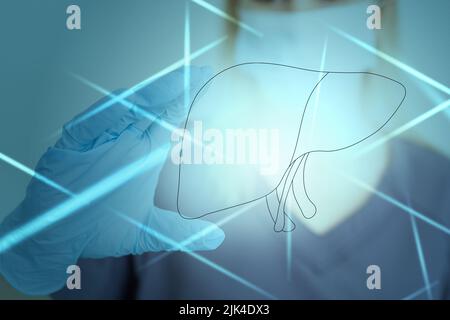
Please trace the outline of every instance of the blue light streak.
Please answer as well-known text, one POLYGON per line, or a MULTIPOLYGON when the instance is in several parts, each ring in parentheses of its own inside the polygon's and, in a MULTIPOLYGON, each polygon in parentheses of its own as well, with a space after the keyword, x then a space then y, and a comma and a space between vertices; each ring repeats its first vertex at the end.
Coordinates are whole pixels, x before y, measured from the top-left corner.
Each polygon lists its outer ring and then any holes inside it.
POLYGON ((409 207, 390 196, 373 188, 365 183, 353 177, 349 177, 348 175, 342 173, 342 175, 359 186, 371 192, 382 199, 401 209, 405 212, 415 217, 437 229, 449 235, 450 235, 450 229, 447 227, 429 218, 423 214, 409 207))
POLYGON ((429 277, 424 255, 417 226, 414 216, 410 216, 414 238, 420 263, 421 270, 424 281, 428 299, 431 300, 433 299, 430 284, 429 277))
MULTIPOLYGON (((109 100, 88 112, 71 122, 72 126, 76 125, 86 120, 117 103, 125 104, 124 99, 135 93, 146 86, 167 74, 180 68, 184 66, 185 62, 185 57, 179 60, 149 77, 140 82, 118 95, 113 95, 109 92, 105 90, 100 90, 104 94, 106 93, 114 98, 109 100)), ((222 43, 228 38, 226 36, 219 39, 196 51, 191 55, 191 60, 195 59, 203 54, 216 47, 222 43)), ((93 88, 99 91, 99 87, 95 85, 93 88)), ((87 84, 92 82, 82 81, 87 84)), ((83 77, 77 76, 80 79, 84 79, 83 77)))
POLYGON ((417 70, 412 67, 377 49, 351 35, 340 29, 332 26, 329 26, 333 31, 356 44, 357 45, 375 55, 404 71, 424 82, 449 95, 450 95, 450 89, 445 85, 429 77, 417 70))

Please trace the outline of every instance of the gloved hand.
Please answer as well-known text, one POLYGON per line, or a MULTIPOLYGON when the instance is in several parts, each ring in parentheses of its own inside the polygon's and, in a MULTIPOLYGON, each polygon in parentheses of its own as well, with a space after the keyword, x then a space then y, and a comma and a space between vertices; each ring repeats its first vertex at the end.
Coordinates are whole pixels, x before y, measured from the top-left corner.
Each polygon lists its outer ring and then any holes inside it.
MULTIPOLYGON (((0 272, 16 289, 29 294, 46 294, 56 291, 65 285, 68 275, 66 271, 67 267, 76 263, 79 258, 98 258, 142 253, 150 251, 174 250, 181 249, 147 231, 152 230, 179 243, 196 234, 200 235, 196 240, 186 246, 187 250, 211 250, 217 248, 224 239, 223 231, 208 221, 183 219, 179 214, 157 208, 154 204, 154 196, 159 174, 168 153, 161 154, 157 163, 144 167, 130 177, 125 174, 136 168, 134 163, 151 158, 155 152, 168 143, 171 133, 168 129, 185 118, 183 70, 177 70, 143 88, 126 98, 129 103, 128 107, 118 102, 95 114, 98 107, 107 105, 110 98, 103 99, 64 126, 63 134, 54 147, 49 148, 39 161, 36 172, 68 190, 69 194, 60 191, 36 178, 31 180, 24 200, 0 225, 0 272), (161 121, 153 121, 138 109, 155 114, 168 125, 161 125, 161 121), (95 192, 99 195, 82 205, 77 201, 95 192), (42 221, 35 220, 46 214, 51 216, 42 221), (141 109, 129 108, 131 103, 141 109), (132 169, 123 172, 123 167, 132 169)), ((195 94, 211 73, 207 69, 191 67, 191 96, 195 94)))

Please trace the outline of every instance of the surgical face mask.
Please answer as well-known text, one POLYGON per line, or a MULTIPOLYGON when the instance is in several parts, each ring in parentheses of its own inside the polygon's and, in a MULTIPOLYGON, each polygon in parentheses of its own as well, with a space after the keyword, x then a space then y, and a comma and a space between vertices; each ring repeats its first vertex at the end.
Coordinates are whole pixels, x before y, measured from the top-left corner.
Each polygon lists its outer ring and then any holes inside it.
POLYGON ((277 11, 246 9, 242 9, 239 16, 240 20, 262 33, 261 38, 243 29, 239 29, 236 39, 235 48, 235 59, 236 63, 255 61, 273 62, 307 68, 338 71, 366 71, 375 66, 376 58, 368 52, 363 50, 347 39, 333 31, 332 27, 337 28, 357 38, 371 46, 375 46, 376 30, 369 30, 366 26, 368 0, 346 5, 336 5, 324 8, 314 9, 304 11, 277 11))

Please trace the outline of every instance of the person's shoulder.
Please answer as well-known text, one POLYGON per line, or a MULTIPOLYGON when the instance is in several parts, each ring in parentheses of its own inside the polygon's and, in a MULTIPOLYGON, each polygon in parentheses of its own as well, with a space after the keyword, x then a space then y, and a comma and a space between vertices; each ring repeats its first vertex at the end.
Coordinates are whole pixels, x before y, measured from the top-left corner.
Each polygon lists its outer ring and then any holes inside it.
POLYGON ((450 208, 450 159, 443 154, 436 151, 429 147, 408 141, 399 140, 394 142, 392 146, 394 150, 393 162, 394 170, 398 175, 398 179, 404 183, 403 187, 407 190, 411 200, 418 208, 430 213, 444 210, 448 211, 450 208))
POLYGON ((430 147, 409 141, 403 140, 398 140, 392 145, 395 149, 394 153, 407 160, 404 164, 408 163, 413 171, 414 175, 423 176, 424 180, 427 177, 435 178, 436 176, 443 178, 443 181, 448 181, 450 174, 450 159, 443 154, 435 150, 430 147))
POLYGON ((422 143, 405 140, 397 140, 394 142, 394 146, 412 155, 414 155, 417 160, 426 161, 437 163, 446 164, 448 170, 450 170, 449 159, 443 152, 440 152, 433 148, 422 143))

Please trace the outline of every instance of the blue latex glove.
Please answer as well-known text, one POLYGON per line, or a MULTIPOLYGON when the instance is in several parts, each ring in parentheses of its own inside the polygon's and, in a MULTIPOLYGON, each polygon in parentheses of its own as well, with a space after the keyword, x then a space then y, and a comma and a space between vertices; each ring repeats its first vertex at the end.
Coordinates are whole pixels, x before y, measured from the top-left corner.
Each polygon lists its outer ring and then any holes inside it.
MULTIPOLYGON (((62 219, 44 224, 47 228, 37 228, 33 234, 0 253, 0 273, 18 290, 30 294, 46 294, 56 291, 65 285, 68 275, 65 270, 80 258, 98 258, 142 253, 150 251, 174 250, 181 249, 147 231, 151 229, 174 241, 181 242, 196 234, 201 236, 185 247, 189 250, 211 250, 217 248, 224 239, 223 231, 210 222, 199 220, 185 220, 176 213, 157 208, 154 204, 154 196, 159 174, 168 153, 163 153, 156 165, 148 167, 128 181, 62 219), (122 217, 127 216, 138 224, 131 223, 122 217), (136 225, 141 223, 145 228, 136 225)), ((84 121, 78 121, 111 98, 105 98, 64 126, 63 134, 54 147, 48 149, 38 163, 36 171, 74 193, 75 197, 56 190, 36 178, 31 180, 24 200, 3 222, 0 228, 0 249, 7 239, 17 239, 10 234, 21 235, 18 228, 49 211, 81 195, 87 189, 124 168, 137 161, 151 157, 153 152, 169 142, 170 132, 157 121, 152 121, 141 112, 117 102, 84 121)), ((125 99, 148 112, 159 115, 167 124, 175 125, 185 118, 183 70, 177 70, 154 82, 125 99)), ((191 67, 191 97, 210 76, 209 69, 191 67)))

